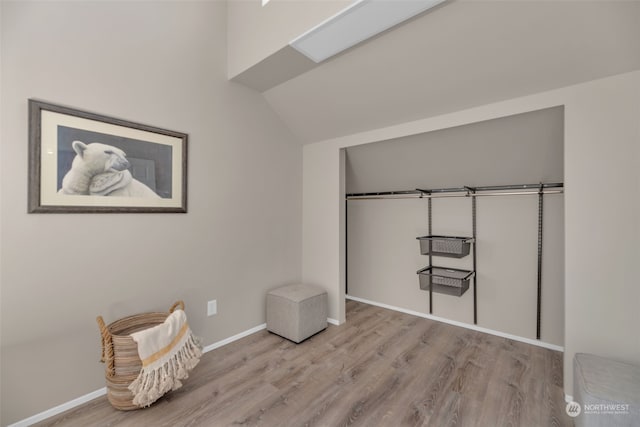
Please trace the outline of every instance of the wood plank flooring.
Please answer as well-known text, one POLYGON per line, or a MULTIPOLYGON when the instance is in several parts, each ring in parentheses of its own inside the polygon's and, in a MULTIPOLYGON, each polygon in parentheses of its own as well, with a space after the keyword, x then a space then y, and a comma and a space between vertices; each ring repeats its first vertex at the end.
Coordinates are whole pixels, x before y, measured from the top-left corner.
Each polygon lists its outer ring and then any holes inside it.
POLYGON ((42 426, 309 426, 477 426, 481 427, 508 426, 573 426, 572 420, 566 415, 562 387, 562 353, 352 301, 347 301, 347 324, 330 328, 297 345, 264 330, 206 354, 182 388, 165 396, 148 409, 126 412, 114 410, 104 396, 38 424, 42 426))

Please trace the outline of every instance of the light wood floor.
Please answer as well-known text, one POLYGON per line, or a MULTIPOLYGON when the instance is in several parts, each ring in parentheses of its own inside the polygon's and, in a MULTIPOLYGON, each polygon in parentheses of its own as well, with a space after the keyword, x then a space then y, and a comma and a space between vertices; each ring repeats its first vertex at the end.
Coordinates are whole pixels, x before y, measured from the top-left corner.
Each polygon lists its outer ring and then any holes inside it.
POLYGON ((572 420, 566 415, 562 389, 562 354, 557 352, 352 301, 347 301, 347 324, 332 327, 297 345, 264 330, 206 354, 181 389, 170 393, 147 409, 129 412, 117 411, 102 397, 39 424, 43 426, 220 426, 247 425, 278 426, 488 426, 572 426, 572 420))

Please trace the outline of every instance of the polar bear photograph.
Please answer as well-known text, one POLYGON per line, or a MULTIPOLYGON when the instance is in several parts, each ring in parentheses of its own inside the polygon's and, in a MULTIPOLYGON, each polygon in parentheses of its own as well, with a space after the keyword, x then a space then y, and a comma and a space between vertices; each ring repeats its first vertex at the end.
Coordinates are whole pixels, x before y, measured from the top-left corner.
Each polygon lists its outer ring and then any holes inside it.
POLYGON ((58 191, 63 194, 70 195, 115 196, 123 197, 160 198, 156 193, 147 186, 133 177, 129 169, 131 165, 126 158, 126 153, 122 150, 113 146, 95 142, 87 144, 77 140, 72 143, 73 150, 76 154, 71 167, 62 180, 62 188, 58 191))
POLYGON ((57 193, 61 195, 78 196, 91 196, 122 197, 152 199, 172 198, 172 148, 162 144, 63 126, 58 127, 57 193))

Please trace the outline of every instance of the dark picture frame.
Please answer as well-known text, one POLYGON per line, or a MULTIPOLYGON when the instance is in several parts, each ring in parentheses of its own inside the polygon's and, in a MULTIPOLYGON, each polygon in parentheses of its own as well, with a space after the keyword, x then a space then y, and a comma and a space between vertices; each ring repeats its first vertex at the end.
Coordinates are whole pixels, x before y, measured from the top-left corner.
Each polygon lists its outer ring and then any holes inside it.
POLYGON ((187 134, 151 126, 29 98, 29 166, 28 213, 187 213, 187 134))

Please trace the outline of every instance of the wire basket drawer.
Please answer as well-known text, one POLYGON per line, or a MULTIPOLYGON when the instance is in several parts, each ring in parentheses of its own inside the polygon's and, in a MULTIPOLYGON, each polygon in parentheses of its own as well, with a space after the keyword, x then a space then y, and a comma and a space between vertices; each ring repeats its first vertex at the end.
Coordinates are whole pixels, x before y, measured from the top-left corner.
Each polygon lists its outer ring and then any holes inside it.
POLYGON ((422 255, 429 255, 456 258, 461 258, 469 255, 471 243, 473 242, 473 238, 467 237, 441 236, 432 235, 428 236, 417 237, 420 243, 420 250, 422 255))
POLYGON ((469 288, 470 279, 474 276, 475 272, 466 270, 430 266, 422 269, 417 272, 419 276, 420 289, 425 290, 429 290, 430 284, 433 292, 456 296, 462 296, 469 288))

